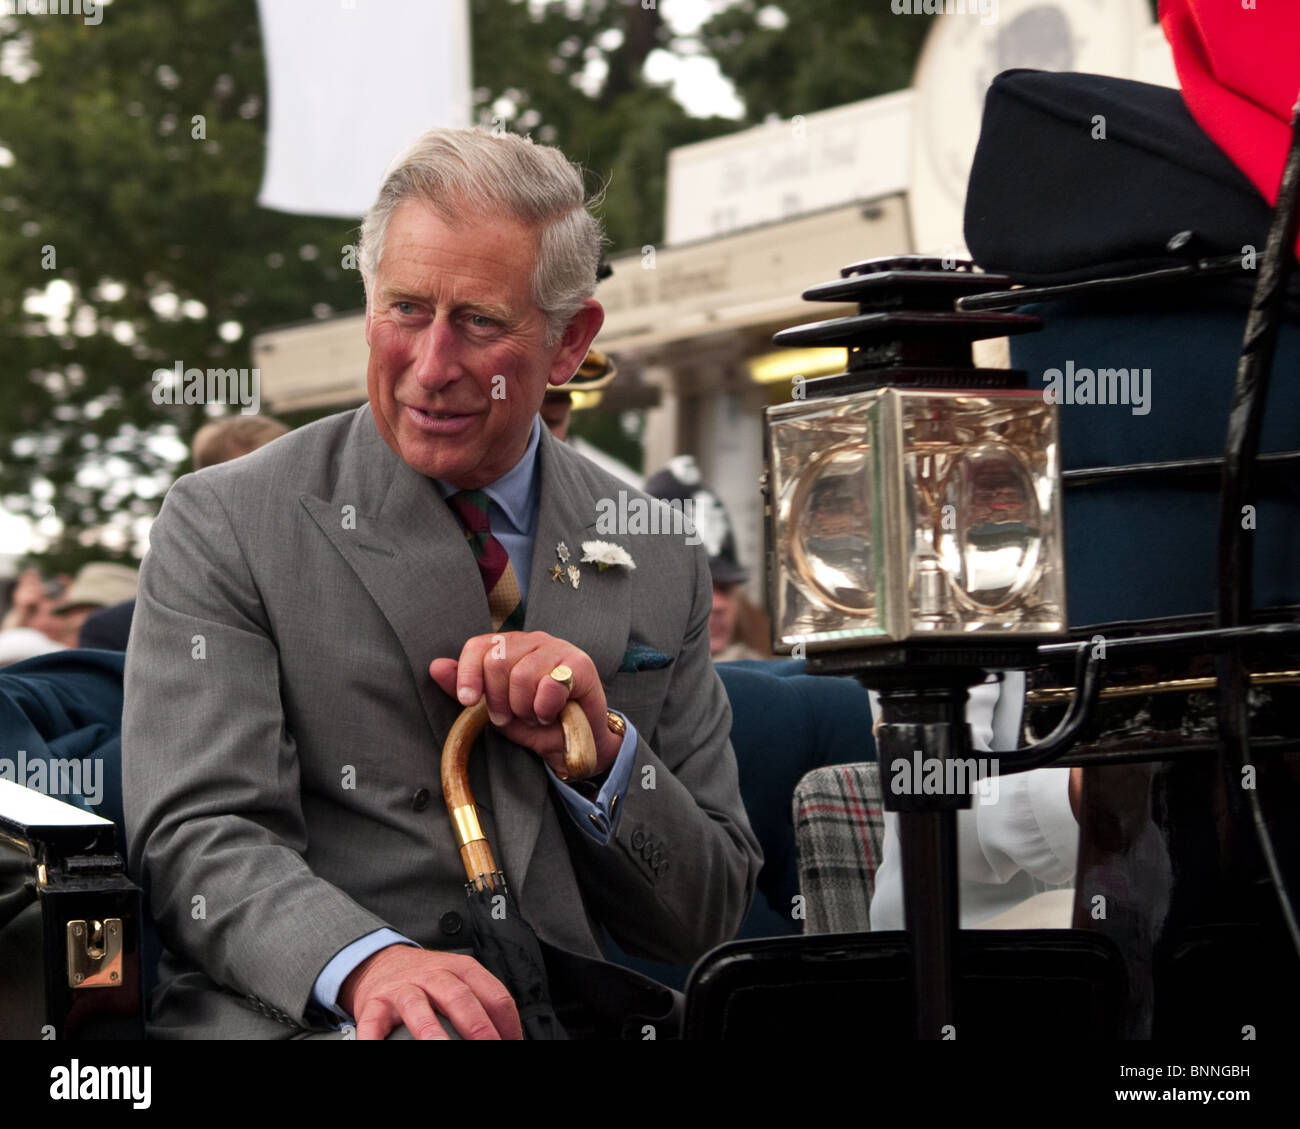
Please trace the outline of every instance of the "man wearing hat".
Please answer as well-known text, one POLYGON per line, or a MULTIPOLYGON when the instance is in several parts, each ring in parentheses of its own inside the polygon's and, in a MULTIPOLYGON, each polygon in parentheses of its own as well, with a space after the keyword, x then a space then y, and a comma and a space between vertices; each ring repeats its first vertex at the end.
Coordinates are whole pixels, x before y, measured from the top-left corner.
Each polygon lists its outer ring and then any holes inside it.
MULTIPOLYGON (((563 443, 567 440, 571 413, 575 408, 595 407, 601 399, 600 392, 611 383, 617 373, 613 360, 592 347, 575 373, 564 385, 547 387, 539 413, 543 423, 555 438, 563 443)), ((597 266, 596 275, 597 284, 614 272, 603 254, 597 266)))
POLYGON ((544 424, 557 440, 567 441, 572 409, 578 407, 592 407, 599 402, 599 393, 610 384, 618 372, 611 358, 592 348, 573 377, 566 384, 547 388, 539 414, 544 424), (575 403, 575 392, 580 399, 575 403))
POLYGON ((104 562, 97 562, 83 566, 63 595, 51 608, 51 613, 61 633, 57 641, 71 647, 77 645, 79 632, 83 623, 90 614, 100 608, 132 599, 136 593, 138 581, 137 569, 128 566, 104 562))
POLYGON ((678 501, 688 508, 696 530, 708 554, 713 593, 709 625, 711 654, 715 662, 769 658, 739 637, 741 626, 756 613, 744 597, 743 585, 749 578, 749 571, 738 561, 734 533, 726 510, 717 494, 702 483, 700 471, 692 455, 680 455, 669 461, 668 465, 646 481, 645 492, 668 502, 678 501))

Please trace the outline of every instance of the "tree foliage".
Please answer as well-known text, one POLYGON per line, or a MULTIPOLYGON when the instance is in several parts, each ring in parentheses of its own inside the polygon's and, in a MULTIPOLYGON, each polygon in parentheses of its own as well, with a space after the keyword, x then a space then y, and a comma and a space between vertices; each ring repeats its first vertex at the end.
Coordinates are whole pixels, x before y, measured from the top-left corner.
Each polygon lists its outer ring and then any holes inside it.
POLYGON ((117 0, 96 27, 69 16, 7 20, 0 48, 32 74, 24 81, 0 76, 0 142, 14 157, 0 172, 0 347, 9 394, 0 399, 0 494, 9 510, 41 516, 51 507, 65 529, 43 561, 51 568, 72 568, 85 559, 132 559, 129 520, 153 514, 176 466, 165 445, 145 439, 153 433, 186 441, 206 418, 203 407, 154 404, 154 370, 182 367, 250 367, 250 337, 266 327, 353 307, 361 301, 357 274, 341 269, 339 248, 350 240, 345 221, 295 217, 261 209, 255 202, 262 171, 267 91, 254 0, 174 0, 166 6, 117 0), (30 300, 57 280, 71 297, 66 320, 32 312, 30 300), (38 476, 54 487, 48 500, 32 491, 38 476), (241 327, 237 340, 225 341, 219 328, 228 323, 241 327))
POLYGON ((742 0, 717 14, 700 29, 703 45, 735 86, 746 107, 746 125, 758 124, 771 115, 788 118, 908 88, 919 50, 932 20, 893 16, 888 0, 782 0, 774 5, 742 0))

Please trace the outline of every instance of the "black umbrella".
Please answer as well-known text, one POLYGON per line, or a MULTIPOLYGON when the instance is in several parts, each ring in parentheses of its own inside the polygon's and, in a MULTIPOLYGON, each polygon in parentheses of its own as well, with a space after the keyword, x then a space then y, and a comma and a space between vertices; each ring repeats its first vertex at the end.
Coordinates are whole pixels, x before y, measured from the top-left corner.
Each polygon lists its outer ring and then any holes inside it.
MULTIPOLYGON (((551 1002, 545 962, 536 935, 521 914, 483 834, 468 781, 468 757, 487 720, 486 698, 462 711, 444 743, 441 770, 443 792, 468 878, 466 894, 476 958, 509 990, 517 1006, 526 1039, 567 1040, 568 1035, 551 1002)), ((561 716, 566 742, 566 767, 570 776, 585 777, 594 771, 596 760, 594 741, 584 713, 576 702, 567 703, 561 716)))
POLYGON ((501 872, 490 874, 491 884, 467 883, 468 911, 476 958, 508 988, 517 1006, 525 1038, 532 1040, 564 1040, 569 1037, 551 1002, 546 969, 536 936, 521 914, 501 872))

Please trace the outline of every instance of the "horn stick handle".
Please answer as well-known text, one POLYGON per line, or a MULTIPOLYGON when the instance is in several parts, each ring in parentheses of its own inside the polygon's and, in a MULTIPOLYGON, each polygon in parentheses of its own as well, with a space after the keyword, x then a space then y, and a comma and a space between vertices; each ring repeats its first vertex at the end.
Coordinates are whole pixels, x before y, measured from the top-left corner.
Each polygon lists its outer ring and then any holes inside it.
MULTIPOLYGON (((486 697, 462 711, 453 725, 444 744, 441 762, 442 790, 466 873, 471 882, 485 881, 492 886, 491 876, 497 869, 491 849, 482 831, 468 778, 468 764, 471 750, 489 720, 486 697)), ((565 768, 567 778, 586 778, 595 772, 597 762, 594 738, 585 714, 576 702, 570 701, 565 705, 560 718, 565 738, 565 768)))
POLYGON ((596 771, 597 761, 595 742, 591 727, 584 712, 577 702, 570 700, 563 708, 560 719, 563 728, 565 743, 565 779, 584 779, 593 775, 596 771))

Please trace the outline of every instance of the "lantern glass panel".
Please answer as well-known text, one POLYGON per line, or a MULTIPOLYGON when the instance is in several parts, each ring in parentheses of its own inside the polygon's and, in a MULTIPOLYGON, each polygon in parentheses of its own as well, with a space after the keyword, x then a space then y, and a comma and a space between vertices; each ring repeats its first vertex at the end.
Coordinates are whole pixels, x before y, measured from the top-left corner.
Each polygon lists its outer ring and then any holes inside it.
POLYGON ((869 450, 865 444, 856 443, 831 450, 806 469, 793 508, 795 518, 794 557, 800 577, 831 605, 856 614, 870 614, 874 607, 875 578, 871 550, 871 497, 872 481, 869 450))
POLYGON ((1035 393, 999 390, 980 395, 904 393, 900 395, 904 475, 904 510, 913 536, 909 572, 910 631, 966 634, 973 631, 1056 632, 1064 626, 1057 483, 1059 447, 1053 410, 1035 393))
POLYGON ((768 408, 768 450, 775 569, 771 578, 775 644, 780 647, 802 642, 821 646, 879 633, 877 598, 881 564, 878 558, 879 516, 874 509, 879 490, 876 443, 873 436, 881 392, 768 408))
POLYGON ((1059 442, 1054 408, 1037 393, 1007 388, 977 392, 881 388, 767 409, 774 645, 781 650, 802 642, 815 649, 830 649, 929 636, 963 637, 975 633, 1053 635, 1065 627, 1059 501, 1059 442))
POLYGON ((958 591, 974 604, 989 611, 1003 606, 1032 583, 1042 543, 1040 516, 1030 473, 1014 449, 989 443, 954 460, 941 487, 945 505, 952 506, 952 529, 939 528, 940 556, 958 591))

